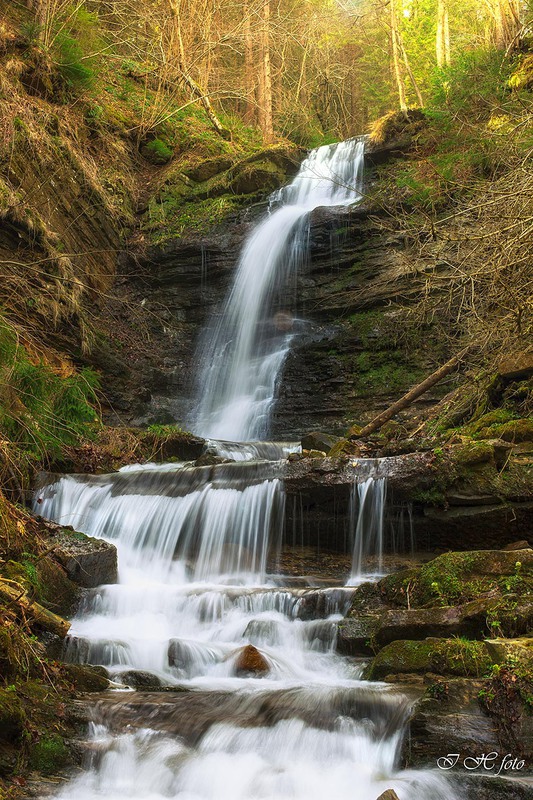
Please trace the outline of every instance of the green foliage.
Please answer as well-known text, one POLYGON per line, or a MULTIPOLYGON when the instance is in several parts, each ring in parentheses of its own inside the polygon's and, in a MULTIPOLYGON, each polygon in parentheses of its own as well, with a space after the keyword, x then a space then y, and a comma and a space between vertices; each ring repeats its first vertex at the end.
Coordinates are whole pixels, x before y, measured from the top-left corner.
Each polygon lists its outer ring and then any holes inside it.
POLYGON ((430 91, 429 105, 454 112, 467 113, 470 119, 483 120, 489 118, 494 108, 503 102, 508 91, 506 82, 511 66, 499 49, 473 48, 456 54, 450 66, 434 72, 432 85, 430 91))
POLYGON ((97 402, 96 391, 99 384, 98 376, 90 368, 66 377, 55 374, 49 366, 43 362, 34 363, 19 341, 12 327, 0 316, 0 434, 13 442, 22 450, 38 458, 44 458, 58 455, 62 448, 76 443, 80 437, 91 437, 98 421, 94 406, 97 402))
POLYGON ((144 155, 153 163, 157 165, 165 164, 172 158, 173 152, 171 148, 166 143, 166 142, 159 138, 155 138, 144 146, 143 151, 144 155))

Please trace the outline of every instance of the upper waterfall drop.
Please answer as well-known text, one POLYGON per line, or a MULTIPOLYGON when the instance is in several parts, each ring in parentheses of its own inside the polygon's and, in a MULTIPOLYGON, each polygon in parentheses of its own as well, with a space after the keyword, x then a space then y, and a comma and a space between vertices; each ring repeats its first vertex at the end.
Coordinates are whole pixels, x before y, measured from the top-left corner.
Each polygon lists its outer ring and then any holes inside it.
POLYGON ((294 276, 307 255, 308 215, 315 208, 351 205, 361 199, 364 150, 364 139, 353 139, 314 149, 304 161, 292 182, 271 195, 269 215, 255 227, 244 244, 232 285, 223 305, 222 313, 214 316, 199 347, 200 376, 197 407, 191 426, 199 435, 231 441, 257 440, 267 436, 277 380, 297 327, 286 295, 290 277, 294 276))

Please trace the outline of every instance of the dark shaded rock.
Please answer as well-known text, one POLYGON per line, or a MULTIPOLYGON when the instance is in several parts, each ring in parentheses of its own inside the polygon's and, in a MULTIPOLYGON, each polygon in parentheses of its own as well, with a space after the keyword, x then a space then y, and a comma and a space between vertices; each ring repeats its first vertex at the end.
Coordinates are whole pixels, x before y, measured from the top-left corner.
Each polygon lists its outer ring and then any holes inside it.
POLYGON ((508 551, 515 551, 519 550, 528 549, 532 547, 527 540, 521 540, 519 541, 510 543, 501 549, 508 551))
POLYGON ((378 622, 378 618, 375 614, 374 616, 363 616, 345 619, 338 624, 337 641, 336 646, 339 653, 352 656, 369 655, 374 653, 371 643, 372 634, 378 622))
POLYGON ((159 678, 151 673, 140 670, 129 670, 119 674, 120 681, 125 684, 130 686, 135 689, 146 691, 159 689, 162 685, 162 684, 159 678))
POLYGON ((236 676, 241 677, 259 677, 269 672, 270 668, 266 658, 252 645, 247 645, 240 650, 234 665, 234 671, 236 676))
POLYGON ((479 680, 451 678, 447 680, 435 678, 428 687, 424 696, 415 704, 409 727, 409 735, 404 740, 401 759, 407 768, 435 768, 438 760, 450 753, 460 754, 460 762, 456 767, 460 769, 464 758, 478 756, 482 753, 500 750, 497 728, 489 716, 482 710, 478 698, 485 683, 479 680))
POLYGON ((323 451, 327 454, 335 444, 340 441, 339 437, 335 437, 318 431, 311 432, 303 436, 301 442, 302 450, 312 450, 323 451))
POLYGON ((483 598, 458 606, 423 609, 392 609, 381 614, 373 629, 373 640, 377 646, 381 647, 394 641, 402 639, 418 640, 430 637, 440 637, 463 636, 474 639, 481 639, 487 631, 487 613, 499 604, 501 598, 492 596, 483 598))
POLYGON ((109 686, 109 681, 106 669, 100 666, 75 664, 64 664, 62 668, 68 679, 74 684, 77 691, 90 693, 105 691, 109 686))
POLYGON ((58 526, 53 533, 54 555, 65 569, 69 578, 80 586, 87 588, 93 588, 102 584, 115 583, 117 579, 117 552, 115 546, 102 540, 87 536, 68 528, 62 528, 58 526))
POLYGON ((4 742, 13 743, 19 741, 24 732, 26 717, 21 703, 15 691, 8 689, 0 688, 0 742, 4 742))
POLYGON ((163 431, 148 431, 143 437, 143 443, 148 446, 153 448, 153 460, 167 461, 173 459, 186 461, 199 459, 205 449, 206 443, 205 439, 196 436, 188 432, 179 430, 166 430, 163 425, 163 431))

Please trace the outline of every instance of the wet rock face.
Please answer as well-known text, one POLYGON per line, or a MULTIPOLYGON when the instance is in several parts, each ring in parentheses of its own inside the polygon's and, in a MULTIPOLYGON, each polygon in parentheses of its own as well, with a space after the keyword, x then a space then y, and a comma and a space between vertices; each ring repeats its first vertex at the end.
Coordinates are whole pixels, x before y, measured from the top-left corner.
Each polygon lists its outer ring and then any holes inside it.
POLYGON ((53 531, 52 541, 54 545, 54 555, 66 571, 68 578, 78 585, 85 588, 93 588, 103 584, 113 583, 117 582, 117 552, 115 546, 102 540, 87 536, 72 529, 55 526, 49 526, 53 531))
POLYGON ((270 668, 266 659, 254 645, 248 645, 240 650, 234 665, 234 672, 237 677, 260 677, 268 673, 270 668))

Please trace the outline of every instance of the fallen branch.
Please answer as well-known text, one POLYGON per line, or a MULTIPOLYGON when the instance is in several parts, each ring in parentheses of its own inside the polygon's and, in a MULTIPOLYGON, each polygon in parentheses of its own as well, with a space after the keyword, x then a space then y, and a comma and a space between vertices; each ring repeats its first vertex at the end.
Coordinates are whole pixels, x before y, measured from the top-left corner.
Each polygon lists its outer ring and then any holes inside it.
POLYGON ((362 429, 352 428, 348 433, 348 438, 363 438, 378 430, 388 421, 400 411, 411 405, 412 402, 431 388, 454 369, 463 358, 470 348, 470 345, 461 351, 429 376, 423 381, 414 387, 391 406, 376 417, 362 429))
POLYGON ((17 605, 25 612, 32 616, 32 621, 40 627, 45 629, 63 638, 66 636, 70 628, 70 622, 50 611, 38 603, 29 599, 26 592, 20 585, 9 582, 4 579, 0 579, 0 598, 9 604, 17 605))

